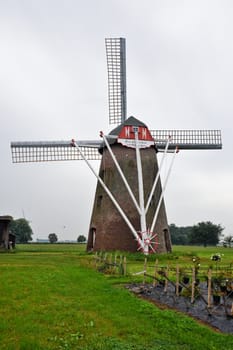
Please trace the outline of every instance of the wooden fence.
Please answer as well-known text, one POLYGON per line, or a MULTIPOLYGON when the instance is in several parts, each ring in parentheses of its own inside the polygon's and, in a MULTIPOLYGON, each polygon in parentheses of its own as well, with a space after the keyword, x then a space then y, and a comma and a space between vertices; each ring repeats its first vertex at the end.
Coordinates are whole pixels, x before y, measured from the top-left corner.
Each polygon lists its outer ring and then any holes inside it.
MULTIPOLYGON (((201 268, 194 264, 190 267, 185 269, 176 264, 176 266, 166 265, 160 265, 158 259, 155 259, 154 264, 148 262, 146 256, 142 264, 140 271, 135 271, 135 263, 128 262, 125 256, 114 254, 116 255, 105 253, 96 253, 94 256, 94 263, 97 270, 104 273, 135 277, 138 283, 138 276, 141 276, 141 284, 145 286, 149 283, 155 288, 159 285, 162 289, 163 293, 167 293, 170 286, 173 292, 176 297, 185 296, 190 299, 191 304, 194 304, 196 299, 199 298, 203 301, 209 314, 222 303, 227 316, 233 317, 233 302, 231 302, 231 298, 233 298, 233 270, 232 266, 222 266, 220 270, 211 269, 207 266, 201 268), (199 287, 200 283, 205 284, 205 291, 199 287), (229 301, 230 303, 230 311, 229 308, 229 301)), ((137 269, 140 262, 137 262, 137 269)))

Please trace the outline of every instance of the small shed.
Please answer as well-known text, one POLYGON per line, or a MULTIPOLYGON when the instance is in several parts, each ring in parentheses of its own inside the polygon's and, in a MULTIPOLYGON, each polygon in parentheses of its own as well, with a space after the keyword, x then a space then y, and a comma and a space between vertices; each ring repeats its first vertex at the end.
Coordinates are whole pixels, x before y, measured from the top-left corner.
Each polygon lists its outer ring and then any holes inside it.
POLYGON ((9 227, 10 224, 13 219, 11 216, 7 215, 3 216, 0 216, 0 248, 6 249, 10 249, 10 248, 15 246, 15 235, 10 232, 9 227))

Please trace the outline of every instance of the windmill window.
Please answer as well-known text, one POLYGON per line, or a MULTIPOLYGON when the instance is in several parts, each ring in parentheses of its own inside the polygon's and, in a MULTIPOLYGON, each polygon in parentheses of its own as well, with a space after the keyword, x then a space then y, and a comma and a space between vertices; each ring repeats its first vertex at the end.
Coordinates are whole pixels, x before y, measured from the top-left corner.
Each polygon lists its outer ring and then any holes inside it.
POLYGON ((90 229, 89 236, 89 247, 87 247, 91 250, 93 249, 95 245, 96 233, 96 229, 95 227, 91 227, 90 229))
POLYGON ((98 195, 97 203, 97 207, 100 207, 101 205, 103 196, 101 194, 99 197, 98 195))

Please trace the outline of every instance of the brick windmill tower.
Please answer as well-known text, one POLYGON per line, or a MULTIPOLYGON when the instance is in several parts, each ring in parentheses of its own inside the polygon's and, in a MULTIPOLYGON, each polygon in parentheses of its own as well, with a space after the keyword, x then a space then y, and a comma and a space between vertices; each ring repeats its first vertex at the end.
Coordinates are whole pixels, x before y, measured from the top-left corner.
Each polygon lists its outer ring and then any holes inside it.
POLYGON ((106 45, 108 74, 109 106, 109 118, 110 124, 115 124, 115 128, 107 135, 100 133, 101 140, 75 141, 77 140, 67 141, 11 142, 13 162, 29 162, 79 160, 84 160, 97 179, 97 184, 88 236, 87 250, 121 250, 135 252, 139 250, 146 254, 157 252, 168 252, 172 250, 164 201, 164 193, 168 177, 176 154, 178 149, 222 149, 221 132, 217 130, 149 130, 146 124, 133 117, 127 118, 126 105, 126 61, 125 38, 112 38, 105 41, 106 45), (164 159, 168 153, 172 153, 171 164, 163 186, 160 179, 160 171, 164 159), (101 159, 99 175, 95 171, 88 160, 101 159), (157 152, 164 152, 159 167, 157 160, 157 152))

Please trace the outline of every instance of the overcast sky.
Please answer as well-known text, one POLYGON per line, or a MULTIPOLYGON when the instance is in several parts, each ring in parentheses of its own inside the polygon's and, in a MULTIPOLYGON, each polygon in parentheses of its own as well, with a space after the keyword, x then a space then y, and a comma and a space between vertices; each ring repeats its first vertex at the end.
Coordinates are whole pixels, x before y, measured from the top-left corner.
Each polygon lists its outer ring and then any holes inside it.
MULTIPOLYGON (((81 234, 87 235, 96 184, 96 179, 83 161, 67 162, 11 164, 10 141, 43 140, 98 139, 100 129, 107 133, 115 127, 108 124, 107 73, 104 38, 109 37, 125 37, 127 49, 127 84, 128 116, 132 115, 141 120, 151 129, 222 129, 223 149, 212 151, 182 151, 177 155, 165 195, 165 199, 169 223, 174 223, 179 226, 193 225, 205 220, 225 226, 224 235, 233 234, 233 209, 232 118, 233 110, 232 95, 233 73, 233 2, 225 0, 84 0, 0 0, 0 119, 1 123, 0 146, 0 215, 12 215, 15 219, 23 217, 30 221, 35 238, 47 238, 49 233, 56 232, 59 239, 76 239, 81 234)), ((169 167, 169 156, 164 167, 169 167)), ((98 162, 91 162, 98 169, 98 162)))

